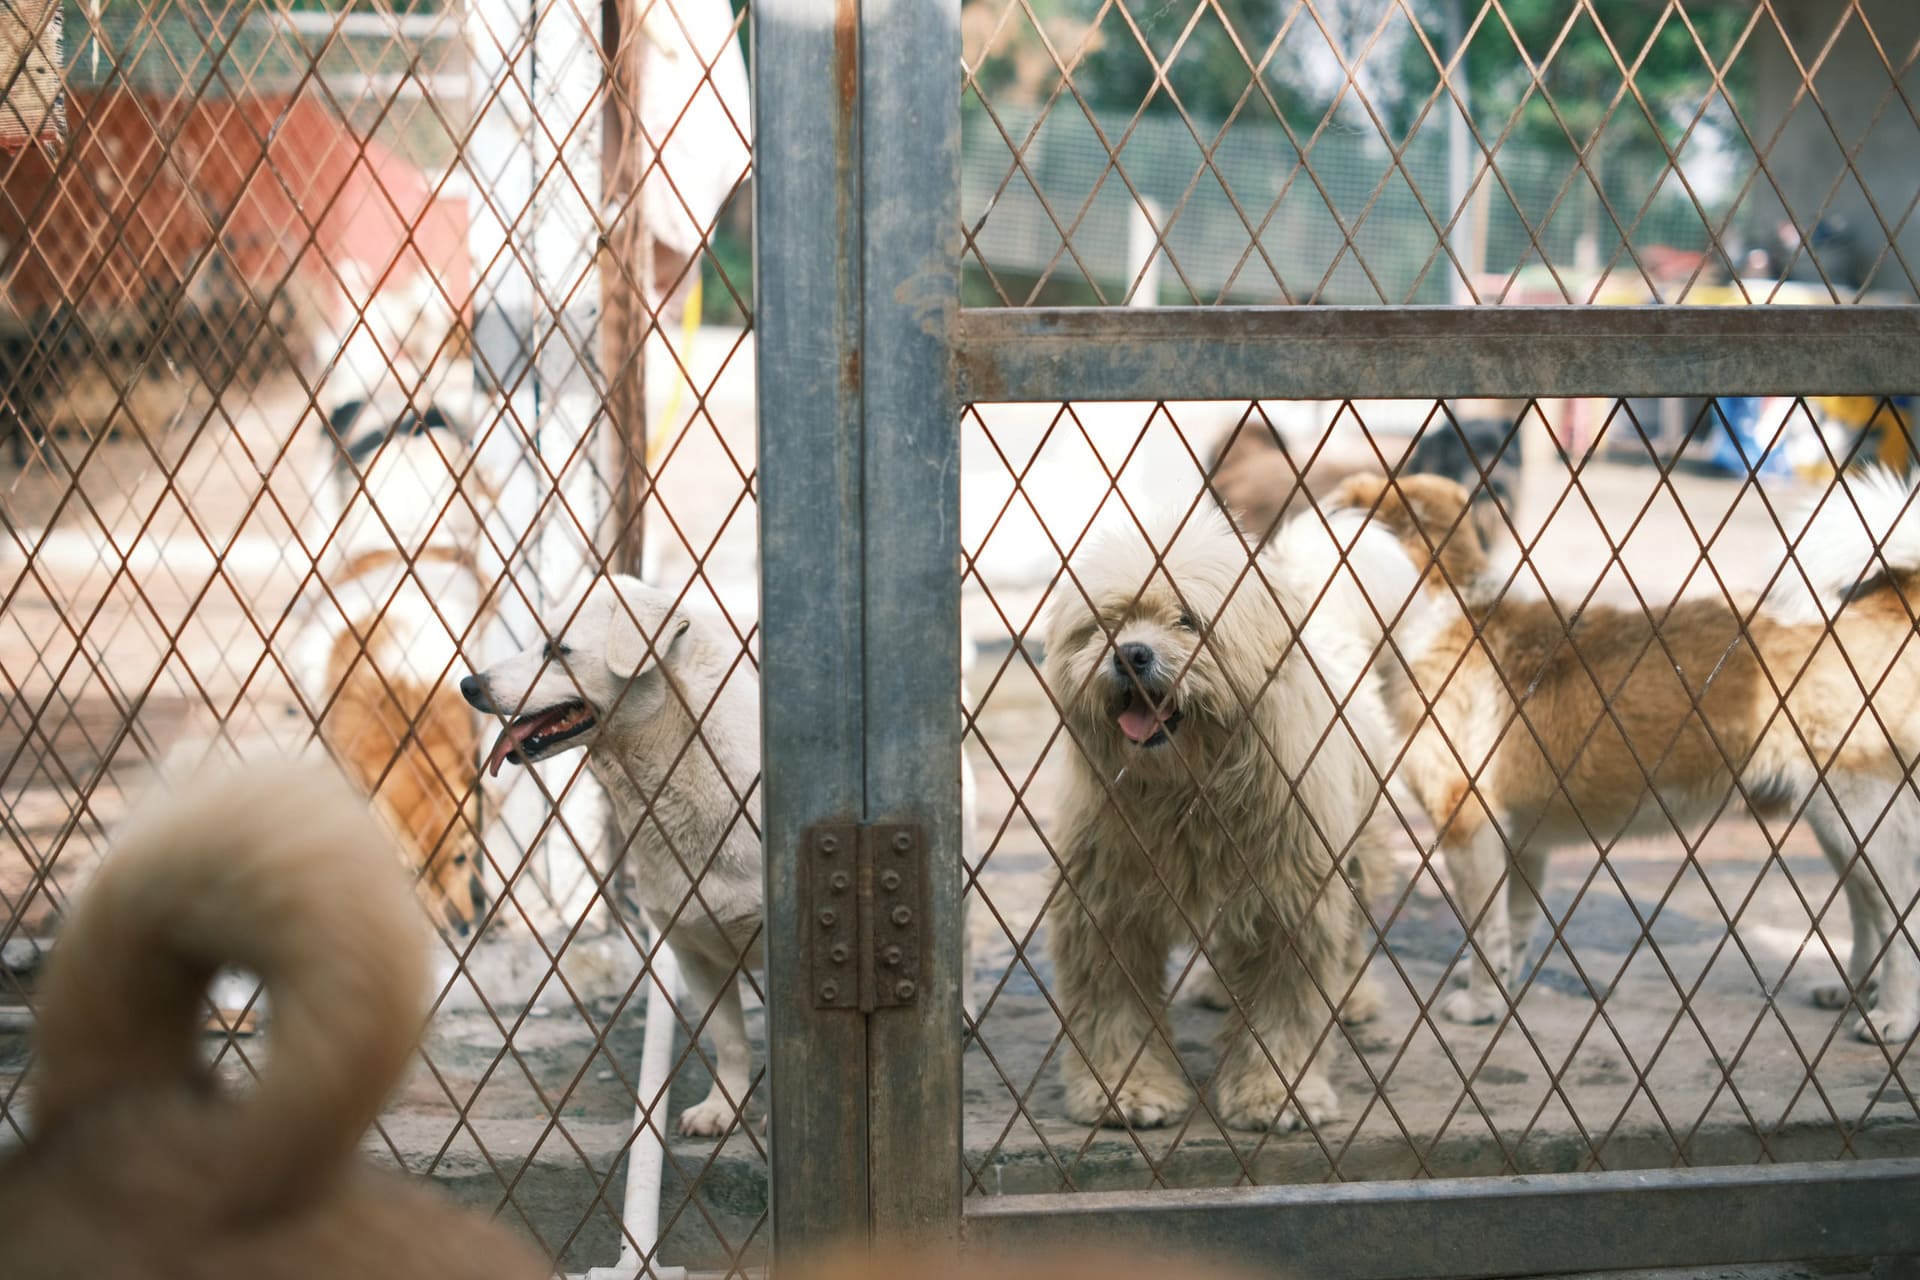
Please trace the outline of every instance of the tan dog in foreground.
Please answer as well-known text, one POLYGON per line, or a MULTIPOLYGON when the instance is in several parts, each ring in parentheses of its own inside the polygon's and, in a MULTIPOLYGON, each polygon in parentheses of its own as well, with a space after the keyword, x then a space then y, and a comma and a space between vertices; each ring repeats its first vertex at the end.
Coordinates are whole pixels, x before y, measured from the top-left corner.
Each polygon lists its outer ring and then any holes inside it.
POLYGON ((418 1038, 426 996, 425 926, 388 841, 362 801, 330 772, 285 764, 187 788, 132 826, 67 921, 41 992, 32 1142, 0 1164, 0 1274, 14 1280, 60 1277, 279 1278, 546 1277, 551 1269, 517 1238, 484 1217, 460 1211, 425 1186, 357 1159, 361 1137, 404 1070, 418 1038), (257 973, 271 996, 270 1058, 250 1095, 223 1098, 201 1060, 200 1018, 207 982, 228 963, 257 973))

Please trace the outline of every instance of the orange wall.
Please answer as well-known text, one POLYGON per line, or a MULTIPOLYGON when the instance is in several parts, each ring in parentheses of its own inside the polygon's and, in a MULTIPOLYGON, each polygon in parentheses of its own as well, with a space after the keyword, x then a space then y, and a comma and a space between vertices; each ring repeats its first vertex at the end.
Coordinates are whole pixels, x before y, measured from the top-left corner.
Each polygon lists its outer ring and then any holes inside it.
MULTIPOLYGON (((312 98, 170 99, 120 92, 102 96, 76 92, 69 101, 69 138, 50 160, 33 149, 13 157, 0 184, 0 281, 14 310, 29 315, 66 300, 93 314, 119 312, 151 294, 177 295, 212 243, 220 243, 241 280, 259 290, 273 289, 292 265, 325 292, 331 279, 325 266, 353 256, 372 268, 372 276, 411 276, 432 260, 450 297, 464 304, 469 290, 465 200, 433 197, 425 177, 378 142, 357 140, 345 123, 312 98)), ((189 296, 204 301, 205 282, 189 296)))

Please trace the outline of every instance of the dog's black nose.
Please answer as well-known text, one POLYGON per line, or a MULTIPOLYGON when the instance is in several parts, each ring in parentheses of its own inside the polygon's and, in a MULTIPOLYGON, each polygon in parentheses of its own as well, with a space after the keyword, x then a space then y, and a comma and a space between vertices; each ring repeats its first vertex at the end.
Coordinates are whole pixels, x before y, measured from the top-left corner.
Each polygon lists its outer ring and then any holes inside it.
POLYGON ((1129 671, 1143 673, 1149 670, 1154 664, 1156 656, 1151 646, 1138 642, 1119 645, 1115 658, 1115 664, 1124 672, 1129 671))
POLYGON ((458 687, 463 698, 476 709, 488 710, 480 677, 476 675, 468 675, 460 680, 458 687))

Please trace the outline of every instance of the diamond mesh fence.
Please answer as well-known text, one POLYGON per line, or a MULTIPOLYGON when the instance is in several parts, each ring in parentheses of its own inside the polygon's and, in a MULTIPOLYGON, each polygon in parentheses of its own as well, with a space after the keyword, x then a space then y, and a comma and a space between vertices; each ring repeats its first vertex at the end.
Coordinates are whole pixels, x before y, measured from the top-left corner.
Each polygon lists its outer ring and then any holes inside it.
POLYGON ((1916 886, 1904 836, 1913 798, 1903 692, 1914 673, 1907 565, 1909 417, 1893 401, 1784 398, 1753 401, 1297 402, 973 406, 965 424, 966 617, 974 646, 966 751, 979 780, 978 859, 968 868, 975 1008, 967 1059, 968 1194, 1572 1171, 1910 1154, 1917 1129, 1905 1065, 1919 1011, 1905 989, 1916 886))
POLYGON ((1107 0, 978 0, 965 6, 964 223, 970 300, 997 305, 1163 303, 1847 303, 1915 299, 1914 169, 1916 25, 1911 7, 1892 1, 1532 4, 1531 0, 1328 0, 1270 5, 1221 0, 1144 7, 1107 0))
MULTIPOLYGON (((741 192, 750 177, 744 7, 724 0, 207 5, 12 7, 37 50, 58 16, 59 108, 0 138, 0 688, 0 1142, 23 1140, 36 972, 132 796, 210 757, 308 751, 343 766, 391 828, 441 936, 439 995, 417 1066, 369 1145, 518 1225, 570 1272, 614 1261, 739 1271, 767 1244, 758 888, 757 623, 752 309, 741 192), (586 758, 574 736, 629 716, 669 725, 664 753, 586 758), (674 816, 689 789, 706 796, 701 823, 674 816), (658 1212, 632 1203, 658 1161, 658 1212)), ((970 405, 961 421, 970 949, 965 1190, 979 1194, 1910 1155, 1919 1118, 1903 1075, 1920 1002, 1913 934, 1911 573, 1906 489, 1864 470, 1911 471, 1909 401, 1808 395, 1799 398, 970 405)), ((974 303, 1912 303, 1916 20, 1908 5, 1304 0, 1278 5, 976 0, 963 6, 963 281, 974 303)), ((251 1074, 261 1007, 249 981, 226 977, 209 1002, 207 1052, 234 1082, 251 1074)))
MULTIPOLYGON (((974 984, 966 1122, 969 1194, 1733 1163, 1906 1153, 1915 1115, 1901 1078, 1913 1027, 1910 858, 1895 852, 1913 796, 1900 719, 1912 618, 1899 559, 1911 458, 1908 401, 1808 395, 1782 398, 973 405, 963 423, 969 762, 981 783, 969 892, 974 984)), ((964 7, 962 260, 971 304, 1910 304, 1912 81, 1920 28, 1906 5, 1399 0, 1161 5, 984 0, 964 7)))
MULTIPOLYGON (((0 149, 0 583, 0 816, 8 836, 0 861, 0 1132, 9 1146, 25 1137, 36 972, 132 798, 212 757, 331 756, 389 825, 441 936, 434 1015, 415 1070, 368 1142, 373 1155, 434 1178, 523 1230, 566 1269, 680 1259, 725 1269, 763 1248, 764 1166, 753 1075, 721 1053, 727 1024, 759 1020, 755 983, 738 972, 758 940, 735 930, 699 965, 669 966, 662 936, 731 911, 687 886, 731 841, 758 840, 757 765, 710 744, 715 718, 752 714, 755 640, 751 314, 741 221, 750 150, 744 10, 720 0, 563 4, 14 5, 0 19, 45 34, 57 22, 58 111, 0 149), (678 616, 697 617, 711 678, 676 688, 687 744, 626 789, 645 803, 610 806, 577 751, 488 752, 502 721, 548 709, 502 699, 483 717, 458 685, 524 649, 564 643, 583 587, 603 570, 642 573, 678 616), (720 772, 724 830, 659 837, 642 827, 664 784, 720 772), (659 1168, 658 1229, 639 1239, 622 1197, 626 1169, 659 1168), (677 893, 649 858, 690 869, 677 893)), ((252 1074, 262 1005, 245 975, 223 976, 207 1011, 207 1055, 235 1083, 252 1074)), ((652 594, 622 594, 621 620, 676 662, 652 594)))

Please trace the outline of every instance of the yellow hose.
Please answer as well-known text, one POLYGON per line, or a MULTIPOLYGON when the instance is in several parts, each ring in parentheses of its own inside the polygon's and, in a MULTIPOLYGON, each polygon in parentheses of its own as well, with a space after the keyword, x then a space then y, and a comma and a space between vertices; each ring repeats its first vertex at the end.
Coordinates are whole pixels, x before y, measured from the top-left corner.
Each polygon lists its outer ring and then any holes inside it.
POLYGON ((647 439, 645 460, 648 473, 652 474, 671 440, 676 434, 673 428, 688 381, 678 370, 691 367, 693 347, 700 323, 703 289, 703 274, 696 269, 683 313, 680 358, 676 365, 672 384, 660 417, 650 428, 647 439))

